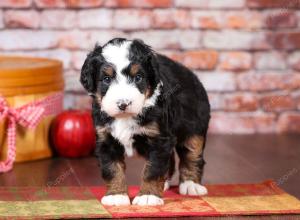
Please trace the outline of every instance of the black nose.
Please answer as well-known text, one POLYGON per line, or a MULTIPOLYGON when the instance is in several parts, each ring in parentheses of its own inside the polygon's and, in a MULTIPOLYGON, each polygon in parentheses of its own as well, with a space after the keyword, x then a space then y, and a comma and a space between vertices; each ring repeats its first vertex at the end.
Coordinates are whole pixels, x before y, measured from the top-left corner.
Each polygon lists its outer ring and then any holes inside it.
POLYGON ((123 111, 125 111, 128 105, 129 104, 123 103, 122 103, 118 105, 119 109, 123 111))
POLYGON ((117 102, 117 104, 118 108, 122 111, 125 111, 126 109, 132 102, 127 100, 121 100, 117 102))

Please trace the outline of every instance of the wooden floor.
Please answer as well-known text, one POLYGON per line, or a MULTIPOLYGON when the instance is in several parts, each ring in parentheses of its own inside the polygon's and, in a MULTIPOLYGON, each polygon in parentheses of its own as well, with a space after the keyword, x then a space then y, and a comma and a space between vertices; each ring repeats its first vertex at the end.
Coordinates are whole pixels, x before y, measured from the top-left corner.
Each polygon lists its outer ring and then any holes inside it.
MULTIPOLYGON (((203 182, 205 184, 232 183, 251 183, 260 182, 270 178, 276 181, 281 188, 300 199, 300 135, 294 135, 281 136, 271 135, 241 135, 243 136, 229 135, 225 136, 219 135, 209 135, 207 145, 205 151, 205 158, 207 162, 203 182)), ((99 185, 103 184, 95 158, 90 157, 81 159, 67 159, 57 158, 19 164, 16 164, 13 171, 6 174, 0 174, 0 186, 84 186, 99 185)), ((140 181, 140 173, 143 167, 144 161, 139 158, 129 158, 127 161, 127 176, 128 184, 137 185, 140 181)), ((300 216, 263 216, 259 217, 231 217, 219 218, 213 217, 204 219, 232 219, 236 220, 241 219, 300 219, 300 216)), ((173 177, 173 184, 177 184, 178 173, 173 177)), ((183 219, 201 219, 203 218, 180 218, 183 219)))

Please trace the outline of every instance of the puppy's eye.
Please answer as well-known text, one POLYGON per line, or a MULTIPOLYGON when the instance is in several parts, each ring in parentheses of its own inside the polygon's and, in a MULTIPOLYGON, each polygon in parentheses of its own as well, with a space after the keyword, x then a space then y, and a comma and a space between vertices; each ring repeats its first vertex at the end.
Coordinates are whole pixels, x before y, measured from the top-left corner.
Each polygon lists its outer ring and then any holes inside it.
POLYGON ((107 76, 105 76, 102 81, 106 84, 110 84, 111 82, 111 77, 107 76))
POLYGON ((134 79, 136 83, 140 83, 141 82, 143 78, 141 74, 137 74, 134 79))

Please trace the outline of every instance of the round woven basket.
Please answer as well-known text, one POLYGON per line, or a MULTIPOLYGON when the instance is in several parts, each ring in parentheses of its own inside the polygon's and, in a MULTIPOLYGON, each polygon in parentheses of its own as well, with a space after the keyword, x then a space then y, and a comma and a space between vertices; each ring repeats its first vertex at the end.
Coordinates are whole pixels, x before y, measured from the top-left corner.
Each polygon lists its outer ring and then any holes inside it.
MULTIPOLYGON (((62 63, 56 60, 40 58, 14 57, 0 56, 0 96, 4 97, 10 108, 19 108, 25 105, 37 102, 57 93, 63 93, 64 83, 62 69, 62 63)), ((28 129, 18 125, 16 135, 16 162, 32 160, 50 157, 52 154, 49 144, 49 130, 51 122, 55 114, 54 114, 44 116, 35 129, 28 129)), ((7 153, 7 139, 6 135, 8 119, 0 120, 0 160, 5 160, 7 153)), ((57 113, 62 111, 62 95, 60 101, 56 102, 55 109, 57 113)))

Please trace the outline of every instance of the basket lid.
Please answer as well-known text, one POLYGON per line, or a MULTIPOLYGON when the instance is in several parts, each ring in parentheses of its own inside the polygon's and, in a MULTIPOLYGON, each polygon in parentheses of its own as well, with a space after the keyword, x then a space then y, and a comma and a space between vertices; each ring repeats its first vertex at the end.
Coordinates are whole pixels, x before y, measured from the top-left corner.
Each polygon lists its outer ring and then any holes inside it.
POLYGON ((37 94, 41 93, 45 93, 61 91, 64 89, 64 83, 62 80, 61 82, 57 82, 49 84, 35 86, 27 87, 6 88, 0 88, 0 95, 2 95, 6 97, 24 95, 37 94))
POLYGON ((0 95, 9 96, 13 96, 29 94, 42 93, 46 93, 54 91, 61 91, 64 87, 64 83, 62 71, 62 63, 57 60, 42 58, 19 57, 11 56, 0 56, 0 95))
POLYGON ((22 57, 10 56, 0 56, 0 78, 16 78, 33 77, 43 75, 49 75, 62 74, 62 64, 60 61, 51 59, 41 58, 22 57))

